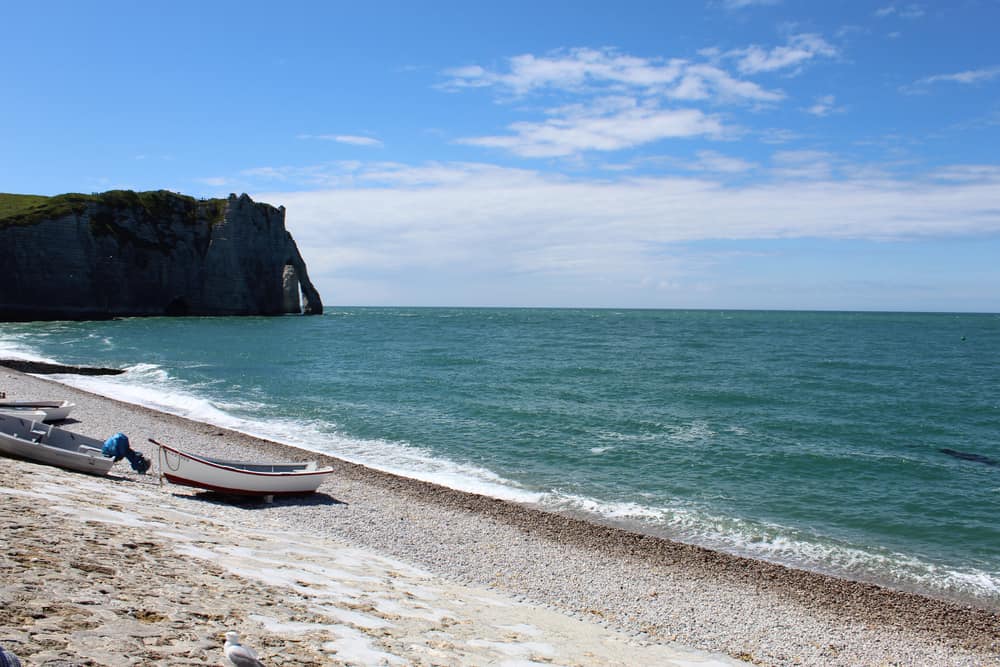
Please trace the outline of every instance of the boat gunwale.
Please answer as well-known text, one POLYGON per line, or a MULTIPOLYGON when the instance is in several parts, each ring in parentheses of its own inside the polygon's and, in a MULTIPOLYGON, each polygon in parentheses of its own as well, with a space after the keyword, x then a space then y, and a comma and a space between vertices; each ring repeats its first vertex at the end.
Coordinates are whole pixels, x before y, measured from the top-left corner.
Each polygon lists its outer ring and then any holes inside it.
MULTIPOLYGON (((270 478, 293 477, 303 477, 317 475, 327 475, 333 472, 333 467, 306 469, 311 464, 316 462, 296 463, 261 463, 230 461, 195 455, 165 444, 157 443, 160 448, 187 459, 215 468, 240 474, 270 478), (275 472, 268 472, 248 469, 240 466, 286 466, 299 469, 275 472)), ((164 476, 170 481, 171 475, 163 471, 164 476)))
MULTIPOLYGON (((0 429, 0 447, 4 455, 35 463, 54 466, 73 471, 103 476, 109 474, 115 460, 104 456, 101 448, 87 442, 76 442, 75 447, 49 443, 54 426, 18 416, 0 413, 1 417, 19 421, 22 429, 28 429, 22 434, 0 429), (36 425, 46 430, 45 434, 35 429, 36 425), (36 439, 29 435, 41 436, 36 439)), ((97 440, 66 431, 70 439, 75 441, 78 437, 97 442, 97 440)))
POLYGON ((76 407, 69 400, 55 401, 51 401, 43 400, 39 401, 27 400, 18 400, 0 399, 0 409, 4 408, 13 409, 21 409, 34 408, 38 409, 47 408, 59 408, 71 406, 76 407))

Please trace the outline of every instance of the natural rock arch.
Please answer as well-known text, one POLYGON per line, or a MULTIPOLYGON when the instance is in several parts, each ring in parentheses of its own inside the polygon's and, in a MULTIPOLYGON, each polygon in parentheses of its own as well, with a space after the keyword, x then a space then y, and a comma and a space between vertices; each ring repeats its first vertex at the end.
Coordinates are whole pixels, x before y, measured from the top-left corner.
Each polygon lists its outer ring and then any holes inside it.
POLYGON ((310 281, 306 265, 299 252, 296 243, 289 232, 286 237, 289 248, 289 256, 285 263, 283 278, 283 285, 285 297, 286 312, 300 312, 307 315, 323 313, 323 306, 319 293, 310 281), (298 294, 301 289, 301 311, 298 301, 298 294), (295 286, 291 288, 286 280, 291 281, 295 286))

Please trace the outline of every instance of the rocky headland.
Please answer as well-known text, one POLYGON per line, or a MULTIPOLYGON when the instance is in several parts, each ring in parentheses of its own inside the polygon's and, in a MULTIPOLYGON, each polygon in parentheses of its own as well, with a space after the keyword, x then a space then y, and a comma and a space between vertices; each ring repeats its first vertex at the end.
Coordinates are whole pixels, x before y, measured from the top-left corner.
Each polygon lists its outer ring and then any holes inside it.
POLYGON ((0 320, 103 319, 117 316, 321 314, 323 307, 295 241, 285 227, 285 209, 254 201, 247 195, 201 200, 167 191, 144 192, 112 191, 93 195, 69 194, 52 197, 0 194, 0 320))

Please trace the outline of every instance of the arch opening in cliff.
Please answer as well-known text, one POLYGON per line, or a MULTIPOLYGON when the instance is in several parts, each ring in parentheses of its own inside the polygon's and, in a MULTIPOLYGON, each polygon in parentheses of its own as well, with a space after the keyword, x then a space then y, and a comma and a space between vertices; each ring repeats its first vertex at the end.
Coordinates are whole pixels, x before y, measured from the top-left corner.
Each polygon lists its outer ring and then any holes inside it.
MULTIPOLYGON (((306 265, 291 234, 286 232, 287 252, 285 264, 286 273, 289 266, 293 269, 301 294, 301 310, 297 307, 293 310, 284 312, 300 312, 306 315, 321 315, 323 311, 323 305, 319 293, 310 281, 306 265)), ((295 290, 296 298, 299 290, 295 290)))

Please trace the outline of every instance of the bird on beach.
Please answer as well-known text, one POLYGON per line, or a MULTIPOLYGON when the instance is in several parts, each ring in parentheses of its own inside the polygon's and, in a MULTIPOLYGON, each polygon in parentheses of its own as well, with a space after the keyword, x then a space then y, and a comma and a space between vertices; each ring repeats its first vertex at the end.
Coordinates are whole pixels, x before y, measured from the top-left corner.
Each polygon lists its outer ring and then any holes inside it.
POLYGON ((21 663, 17 656, 0 646, 0 667, 21 667, 21 663))
POLYGON ((238 633, 233 631, 225 632, 224 656, 236 667, 264 667, 263 663, 259 660, 253 649, 240 643, 238 633))

